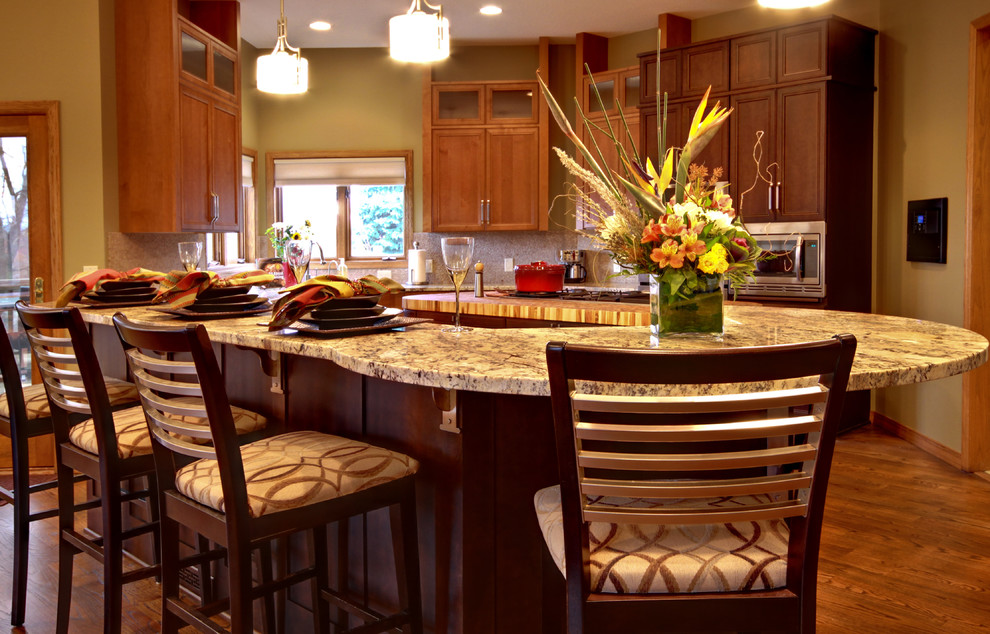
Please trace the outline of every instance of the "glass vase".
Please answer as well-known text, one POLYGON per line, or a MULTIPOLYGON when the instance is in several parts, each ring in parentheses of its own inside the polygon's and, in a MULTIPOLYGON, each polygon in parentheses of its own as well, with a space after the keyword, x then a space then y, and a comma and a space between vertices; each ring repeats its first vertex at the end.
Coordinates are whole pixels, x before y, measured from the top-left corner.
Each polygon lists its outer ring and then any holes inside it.
POLYGON ((723 308, 722 275, 709 275, 699 274, 697 288, 688 291, 682 286, 679 293, 675 295, 670 292, 670 286, 661 282, 660 276, 650 275, 650 315, 651 345, 657 346, 662 338, 676 336, 705 336, 720 339, 724 333, 723 318, 723 308))

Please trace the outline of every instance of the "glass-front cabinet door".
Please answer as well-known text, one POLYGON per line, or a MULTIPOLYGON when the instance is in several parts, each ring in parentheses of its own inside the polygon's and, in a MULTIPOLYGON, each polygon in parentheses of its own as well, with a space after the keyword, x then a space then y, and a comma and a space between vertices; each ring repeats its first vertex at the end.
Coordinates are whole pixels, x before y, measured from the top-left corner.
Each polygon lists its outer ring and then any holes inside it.
POLYGON ((493 124, 507 124, 534 123, 538 122, 538 110, 537 85, 533 82, 522 82, 513 84, 491 84, 487 86, 487 122, 493 124))
POLYGON ((454 125, 477 124, 483 123, 484 110, 482 106, 483 86, 476 84, 446 84, 445 86, 433 86, 433 125, 454 125))

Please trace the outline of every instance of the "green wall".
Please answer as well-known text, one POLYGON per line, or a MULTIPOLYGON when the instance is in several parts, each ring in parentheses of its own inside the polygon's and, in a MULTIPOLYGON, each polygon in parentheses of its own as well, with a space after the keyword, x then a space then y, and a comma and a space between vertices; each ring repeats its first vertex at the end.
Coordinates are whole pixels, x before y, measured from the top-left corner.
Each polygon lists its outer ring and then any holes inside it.
POLYGON ((107 122, 113 120, 112 103, 107 103, 103 85, 104 73, 110 73, 112 94, 112 56, 101 50, 101 28, 109 3, 99 0, 47 0, 43 2, 19 2, 4 0, 0 22, 0 58, 4 59, 0 83, 0 101, 22 101, 52 100, 60 102, 61 188, 64 259, 64 271, 68 276, 88 264, 102 265, 108 218, 116 222, 116 197, 115 156, 115 135, 106 132, 107 122), (104 168, 107 160, 112 169, 104 168))

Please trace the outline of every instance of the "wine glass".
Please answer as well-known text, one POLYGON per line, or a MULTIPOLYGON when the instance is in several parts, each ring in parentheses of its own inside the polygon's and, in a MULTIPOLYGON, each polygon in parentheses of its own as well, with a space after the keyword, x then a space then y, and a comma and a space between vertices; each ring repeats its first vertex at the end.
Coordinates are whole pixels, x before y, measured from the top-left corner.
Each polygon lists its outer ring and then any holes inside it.
POLYGON ((457 333, 471 330, 470 328, 461 326, 460 321, 459 292, 460 286, 466 275, 472 259, 474 243, 474 239, 470 237, 441 238, 442 252, 445 266, 455 286, 455 325, 442 327, 441 332, 452 332, 457 333))
POLYGON ((295 283, 299 283, 303 282, 310 262, 312 246, 312 241, 308 240, 289 240, 286 245, 286 261, 290 268, 295 278, 295 283))
POLYGON ((201 256, 202 248, 202 243, 198 242, 178 242, 179 259, 185 271, 190 272, 196 271, 201 256))

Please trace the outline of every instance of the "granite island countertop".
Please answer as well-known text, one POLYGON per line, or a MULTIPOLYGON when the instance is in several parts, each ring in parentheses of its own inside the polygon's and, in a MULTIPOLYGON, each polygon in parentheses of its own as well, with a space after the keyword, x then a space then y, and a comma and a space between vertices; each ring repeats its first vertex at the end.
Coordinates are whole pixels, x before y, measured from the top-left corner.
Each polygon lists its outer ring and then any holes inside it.
MULTIPOLYGON (((428 323, 409 326, 405 330, 338 338, 315 337, 289 330, 270 334, 262 323, 268 315, 249 317, 203 321, 212 339, 218 343, 329 360, 346 369, 369 376, 416 385, 483 392, 532 395, 549 395, 544 349, 548 342, 563 340, 585 344, 634 348, 650 348, 648 328, 643 326, 477 329, 457 335, 439 332, 439 325, 428 323)), ((947 377, 973 369, 986 361, 988 342, 983 336, 959 327, 911 318, 845 312, 730 304, 726 306, 726 331, 722 342, 705 339, 664 339, 664 348, 685 349, 750 346, 807 341, 847 332, 855 335, 859 343, 849 384, 851 391, 922 382, 947 377)), ((179 326, 188 323, 152 309, 141 307, 119 309, 137 322, 179 326)), ((84 309, 85 320, 111 326, 111 309, 84 309)))

